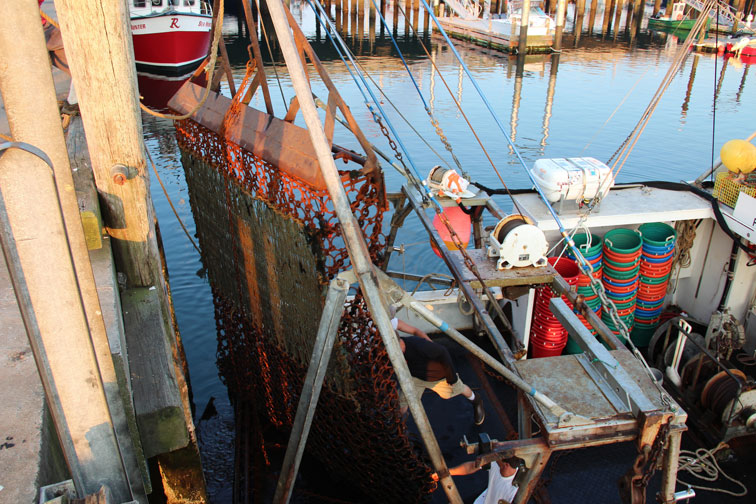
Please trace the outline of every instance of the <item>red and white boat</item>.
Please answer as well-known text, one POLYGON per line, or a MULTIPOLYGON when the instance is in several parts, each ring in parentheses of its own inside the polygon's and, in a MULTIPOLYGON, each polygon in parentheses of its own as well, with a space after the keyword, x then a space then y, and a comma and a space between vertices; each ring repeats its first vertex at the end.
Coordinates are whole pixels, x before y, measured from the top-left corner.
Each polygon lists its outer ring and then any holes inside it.
POLYGON ((129 0, 131 24, 135 60, 139 68, 166 73, 183 73, 197 65, 207 56, 211 40, 212 10, 208 2, 204 0, 129 0))

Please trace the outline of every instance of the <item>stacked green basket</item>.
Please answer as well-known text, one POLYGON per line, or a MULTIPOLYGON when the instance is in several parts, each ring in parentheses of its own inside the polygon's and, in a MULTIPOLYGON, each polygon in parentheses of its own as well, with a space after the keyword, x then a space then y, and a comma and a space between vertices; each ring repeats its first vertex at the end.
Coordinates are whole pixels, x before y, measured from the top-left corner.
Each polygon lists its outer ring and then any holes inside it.
POLYGON ((663 223, 647 223, 638 227, 643 241, 640 270, 640 283, 637 297, 635 317, 635 326, 631 335, 632 342, 639 346, 647 346, 659 323, 674 258, 675 251, 676 233, 672 227, 663 223))
MULTIPOLYGON (((573 239, 578 249, 583 256, 593 267, 593 277, 599 280, 602 278, 603 262, 603 242, 601 238, 594 234, 581 233, 575 235, 573 239)), ((592 288, 589 276, 585 274, 581 271, 577 281, 577 293, 584 296, 584 303, 590 308, 600 317, 602 308, 601 301, 598 295, 592 288)), ((563 353, 572 354, 582 353, 581 348, 569 337, 563 353)), ((590 324, 580 313, 575 313, 581 321, 595 336, 597 332, 590 324)), ((572 259, 576 259, 572 250, 567 248, 566 255, 572 259)))
MULTIPOLYGON (((608 298, 613 301, 619 316, 629 331, 633 328, 637 294, 639 285, 641 247, 642 243, 641 235, 637 231, 621 228, 608 231, 604 237, 603 252, 603 270, 602 281, 608 298)), ((602 319, 611 330, 622 340, 619 329, 615 324, 608 312, 604 310, 602 314, 602 319)))

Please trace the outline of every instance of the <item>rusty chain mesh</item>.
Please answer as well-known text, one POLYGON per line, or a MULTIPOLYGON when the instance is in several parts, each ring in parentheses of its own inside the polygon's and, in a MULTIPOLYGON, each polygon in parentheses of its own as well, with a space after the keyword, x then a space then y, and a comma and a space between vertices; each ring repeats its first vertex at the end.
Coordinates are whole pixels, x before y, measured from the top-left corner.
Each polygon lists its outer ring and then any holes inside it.
MULTIPOLYGON (((231 396, 253 403, 274 427, 287 431, 291 428, 310 358, 329 281, 350 266, 339 224, 327 192, 316 190, 191 119, 175 122, 195 221, 214 298, 218 337, 217 364, 231 396)), ((331 472, 361 487, 366 498, 377 502, 424 502, 434 488, 427 460, 410 435, 399 413, 397 387, 390 361, 363 299, 358 292, 345 308, 326 380, 321 393, 306 448, 331 472)), ((382 232, 382 186, 358 170, 340 170, 344 187, 365 237, 373 261, 377 263, 385 242, 382 232)))

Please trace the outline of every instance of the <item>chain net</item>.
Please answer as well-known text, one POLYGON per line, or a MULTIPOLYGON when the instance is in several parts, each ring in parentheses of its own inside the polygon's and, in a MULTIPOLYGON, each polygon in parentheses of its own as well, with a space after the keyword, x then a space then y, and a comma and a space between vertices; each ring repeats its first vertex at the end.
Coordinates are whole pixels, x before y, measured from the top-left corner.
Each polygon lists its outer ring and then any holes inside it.
MULTIPOLYGON (((328 282, 351 264, 328 192, 316 190, 191 119, 175 123, 204 263, 213 292, 218 339, 217 364, 231 397, 254 405, 271 425, 285 432, 291 428, 315 340, 328 282)), ((379 334, 373 323, 364 300, 358 292, 345 308, 336 342, 307 443, 307 450, 330 472, 360 487, 366 499, 375 502, 424 502, 435 487, 427 460, 402 421, 393 370, 379 334)), ((339 171, 352 210, 364 233, 372 260, 378 262, 385 243, 382 228, 384 194, 381 181, 356 169, 339 171)))

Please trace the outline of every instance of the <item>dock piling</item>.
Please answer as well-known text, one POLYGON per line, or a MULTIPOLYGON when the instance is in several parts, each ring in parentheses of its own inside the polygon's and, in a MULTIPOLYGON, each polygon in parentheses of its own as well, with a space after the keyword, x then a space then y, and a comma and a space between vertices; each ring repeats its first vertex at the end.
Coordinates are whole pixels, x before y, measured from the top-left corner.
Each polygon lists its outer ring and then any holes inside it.
POLYGON ((556 23, 555 38, 554 49, 558 51, 562 49, 562 38, 564 27, 566 15, 566 0, 558 0, 557 5, 557 16, 556 23))
MULTIPOLYGON (((60 251, 61 268, 72 268, 75 277, 69 286, 79 293, 77 299, 85 318, 84 332, 66 334, 64 340, 75 340, 70 350, 53 345, 43 348, 52 333, 40 334, 40 358, 52 358, 54 362, 47 370, 53 374, 46 379, 52 383, 59 380, 61 389, 57 394, 64 405, 74 399, 65 396, 67 387, 77 387, 72 378, 80 373, 71 372, 65 364, 60 368, 59 351, 70 357, 77 347, 83 353, 94 352, 94 364, 83 357, 81 365, 87 370, 106 400, 104 406, 95 401, 90 418, 105 418, 112 431, 117 446, 109 457, 119 457, 113 467, 122 467, 126 490, 142 503, 146 501, 145 488, 149 488, 146 468, 142 471, 137 453, 141 451, 132 440, 123 401, 119 392, 119 382, 111 353, 81 218, 65 141, 62 130, 49 61, 37 9, 26 10, 14 7, 11 12, 3 12, 3 20, 8 23, 1 28, 0 44, 6 57, 8 71, 0 81, 0 85, 14 140, 34 145, 50 156, 57 194, 60 198, 59 209, 64 228, 60 231, 67 242, 68 252, 60 251), (17 51, 17 40, 28 41, 24 51, 17 51)), ((33 183, 28 189, 27 200, 39 202, 43 198, 33 183)), ((24 271, 26 282, 32 281, 38 275, 48 275, 43 272, 24 271)), ((90 473, 85 491, 95 492, 100 485, 92 482, 90 473)), ((119 496, 124 494, 124 485, 113 480, 113 489, 119 496)), ((27 158, 22 163, 42 167, 43 162, 27 158)), ((58 425, 59 431, 65 431, 72 436, 72 428, 58 425)), ((34 168, 43 181, 50 175, 34 168)), ((47 287, 64 289, 63 285, 48 282, 47 287)), ((76 469, 86 475, 94 468, 76 469)), ((66 422, 67 418, 57 417, 56 422, 66 422)), ((53 263, 43 264, 43 269, 51 268, 53 263)), ((58 198, 53 191, 47 198, 58 198)), ((7 153, 11 159, 19 153, 7 153)), ((38 214, 36 221, 46 222, 38 214)), ((51 411, 55 412, 55 404, 50 404, 51 411)), ((57 218, 53 211, 51 224, 57 218)), ((35 316, 49 316, 35 312, 35 316)), ((75 324, 73 319, 66 324, 75 324)))
MULTIPOLYGON (((530 0, 523 0, 522 5, 522 9, 521 20, 519 29, 518 42, 518 52, 523 55, 527 53, 527 42, 529 18, 530 6, 530 0)), ((513 28, 514 30, 514 23, 513 28)))

